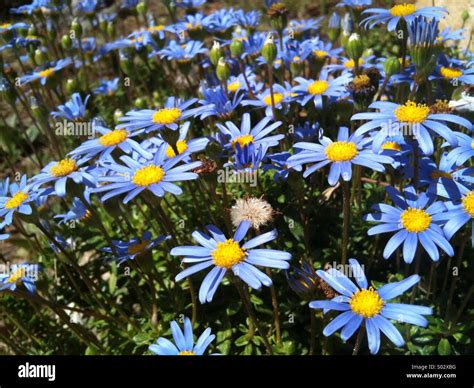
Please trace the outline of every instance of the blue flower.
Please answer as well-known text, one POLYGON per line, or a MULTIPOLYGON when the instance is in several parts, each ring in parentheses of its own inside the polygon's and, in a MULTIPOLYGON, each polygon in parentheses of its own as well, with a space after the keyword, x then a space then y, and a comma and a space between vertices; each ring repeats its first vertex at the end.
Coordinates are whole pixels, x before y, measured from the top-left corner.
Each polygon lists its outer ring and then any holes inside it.
POLYGON ((64 104, 59 106, 57 111, 50 113, 54 117, 61 117, 73 121, 85 118, 86 112, 86 108, 87 102, 90 96, 89 94, 83 101, 79 93, 74 93, 69 101, 64 104))
POLYGON ((23 5, 17 8, 11 8, 11 12, 15 14, 27 14, 31 15, 32 13, 40 10, 43 8, 51 9, 51 7, 50 0, 33 0, 31 4, 23 5))
POLYGON ((328 164, 331 164, 330 171, 328 177, 328 182, 331 186, 335 185, 341 176, 345 181, 349 181, 352 176, 352 164, 364 166, 376 171, 382 172, 386 170, 382 164, 388 164, 392 162, 392 158, 388 156, 374 154, 371 150, 364 148, 370 140, 360 138, 353 134, 349 136, 349 131, 347 127, 340 127, 339 129, 337 141, 334 142, 330 139, 324 136, 319 140, 320 144, 301 142, 295 144, 294 148, 304 150, 292 156, 288 159, 287 163, 289 167, 301 166, 310 163, 317 163, 310 167, 303 173, 303 177, 306 177, 328 164))
POLYGON ((0 274, 0 291, 9 290, 14 292, 19 284, 23 284, 30 293, 34 293, 36 290, 36 281, 38 278, 39 268, 38 264, 33 264, 24 263, 20 264, 16 264, 12 265, 8 274, 0 274))
POLYGON ((87 220, 91 215, 82 201, 78 198, 73 198, 73 204, 71 208, 67 213, 54 216, 55 219, 60 219, 59 224, 66 223, 73 221, 75 222, 87 220))
POLYGON ((424 104, 419 104, 412 101, 408 101, 402 105, 390 102, 375 102, 368 107, 381 110, 377 112, 358 113, 352 116, 351 120, 369 120, 355 131, 355 135, 360 136, 376 128, 380 128, 372 143, 374 152, 378 152, 388 136, 405 135, 408 131, 417 141, 422 151, 428 156, 434 153, 434 148, 431 131, 446 139, 451 146, 457 146, 457 138, 453 131, 443 123, 450 122, 466 127, 471 131, 472 125, 468 120, 452 114, 440 113, 436 114, 430 113, 430 108, 424 104))
POLYGON ((4 23, 0 24, 0 34, 1 34, 6 31, 14 31, 18 29, 27 29, 31 26, 27 24, 22 22, 18 22, 16 23, 4 23))
POLYGON ((438 246, 450 256, 454 256, 454 251, 445 236, 441 228, 447 208, 443 202, 435 201, 436 197, 430 194, 424 193, 418 195, 412 186, 405 188, 403 194, 392 187, 386 187, 387 192, 393 201, 395 205, 379 204, 372 206, 378 212, 364 216, 365 221, 377 222, 381 224, 369 229, 368 235, 396 232, 389 240, 383 252, 383 258, 388 259, 403 242, 403 258, 406 263, 411 263, 415 255, 419 242, 433 261, 439 261, 439 255, 438 246))
POLYGON ((124 128, 128 130, 145 129, 147 133, 153 131, 162 129, 166 127, 174 130, 178 129, 178 123, 183 120, 192 115, 194 112, 186 109, 198 100, 194 98, 184 101, 174 97, 169 97, 162 108, 155 110, 146 109, 137 111, 130 111, 118 120, 123 124, 118 124, 117 129, 121 129, 124 128))
POLYGON ((224 165, 225 166, 231 165, 237 171, 250 173, 255 171, 259 169, 263 161, 266 157, 266 153, 268 149, 268 145, 264 144, 260 144, 257 148, 254 143, 250 143, 242 147, 237 143, 235 148, 234 161, 233 163, 229 163, 224 165))
POLYGON ((99 86, 94 89, 94 94, 106 95, 110 96, 114 95, 118 88, 118 85, 120 80, 118 77, 111 80, 103 80, 99 85, 99 86))
POLYGON ((282 124, 280 121, 274 123, 270 125, 268 125, 272 119, 267 116, 252 128, 250 114, 246 113, 242 116, 242 120, 240 129, 235 126, 235 124, 229 121, 223 125, 218 123, 216 124, 221 133, 227 138, 228 142, 225 146, 226 149, 235 149, 237 143, 242 147, 248 144, 252 143, 257 147, 261 144, 267 144, 269 147, 278 145, 279 141, 284 138, 283 134, 267 136, 282 124))
POLYGON ((467 161, 474 157, 474 138, 465 134, 460 132, 456 132, 455 134, 458 140, 458 144, 454 149, 449 152, 447 158, 454 163, 459 166, 463 164, 467 161))
POLYGON ((242 10, 237 10, 234 14, 234 19, 236 20, 237 24, 246 29, 251 28, 255 29, 259 26, 261 17, 261 13, 259 11, 253 10, 246 12, 242 10))
POLYGON ((393 31, 400 20, 404 20, 408 23, 411 23, 417 16, 421 16, 432 19, 442 19, 448 12, 447 10, 441 7, 426 7, 417 9, 415 5, 406 3, 402 4, 398 4, 389 9, 389 10, 381 8, 372 8, 364 10, 361 14, 373 14, 362 20, 360 24, 363 25, 367 29, 371 29, 376 25, 382 23, 387 23, 387 27, 388 31, 393 31))
POLYGON ((25 84, 32 82, 36 80, 40 80, 41 85, 45 85, 48 79, 62 69, 67 66, 71 65, 73 61, 69 58, 65 59, 61 59, 54 63, 49 63, 40 70, 35 71, 31 74, 20 77, 20 83, 25 84))
POLYGON ((0 217, 4 218, 4 222, 0 225, 10 225, 13 221, 13 217, 16 211, 20 214, 28 215, 32 214, 32 207, 28 204, 36 199, 38 193, 34 192, 31 192, 31 185, 28 184, 26 175, 23 175, 20 180, 19 184, 17 183, 7 184, 7 187, 10 193, 10 197, 6 192, 1 193, 0 200, 0 217))
POLYGON ((293 91, 299 95, 298 101, 304 106, 310 101, 312 100, 317 108, 321 108, 323 104, 323 96, 326 96, 329 100, 343 97, 347 95, 346 86, 352 79, 352 75, 348 73, 333 79, 328 79, 328 71, 322 71, 318 80, 308 79, 300 77, 295 78, 295 81, 299 84, 293 88, 293 91))
POLYGON ((443 227, 443 230, 447 238, 451 239, 454 234, 463 226, 470 221, 474 220, 474 192, 472 189, 471 191, 462 196, 462 198, 454 203, 447 203, 448 210, 445 217, 446 223, 443 227))
POLYGON ((336 3, 336 7, 344 7, 359 9, 369 6, 372 4, 372 0, 341 0, 337 5, 336 3))
POLYGON ((429 324, 424 315, 431 315, 433 310, 429 307, 397 303, 387 303, 392 299, 397 297, 418 283, 421 278, 417 275, 413 275, 401 281, 386 284, 377 290, 369 286, 367 279, 362 268, 356 259, 349 259, 350 267, 357 283, 357 287, 345 274, 332 268, 327 271, 318 270, 317 275, 341 295, 336 297, 331 300, 315 301, 309 303, 310 308, 317 309, 322 309, 326 312, 332 310, 343 312, 332 320, 323 330, 324 336, 329 336, 341 328, 341 340, 348 341, 364 322, 367 334, 369 349, 372 354, 378 353, 381 340, 381 331, 397 347, 405 346, 403 338, 397 328, 388 320, 393 320, 425 327, 429 324))
POLYGON ((176 6, 180 8, 192 9, 196 9, 200 7, 206 3, 206 0, 174 0, 173 2, 175 6, 176 6))
POLYGON ((203 47, 203 43, 201 42, 192 40, 187 42, 184 44, 179 43, 174 40, 169 42, 168 46, 155 53, 151 53, 151 57, 157 53, 163 58, 170 60, 174 60, 178 61, 182 63, 190 62, 196 55, 207 52, 207 49, 203 47))
POLYGON ((149 347, 150 351, 158 355, 172 356, 183 355, 203 355, 207 348, 215 338, 215 335, 211 334, 211 328, 207 328, 201 335, 195 343, 191 321, 186 317, 184 320, 184 334, 175 320, 171 322, 171 329, 174 341, 174 344, 167 339, 160 337, 157 342, 149 347))
POLYGON ((83 0, 79 2, 76 7, 77 7, 78 11, 87 14, 91 14, 95 11, 98 4, 98 1, 96 0, 83 0))
MULTIPOLYGON (((276 110, 280 110, 287 111, 290 103, 292 101, 295 99, 296 94, 291 91, 292 87, 287 81, 284 88, 282 85, 276 84, 273 85, 273 100, 276 110)), ((268 117, 273 117, 272 108, 272 97, 270 89, 266 89, 261 93, 256 96, 256 100, 251 99, 247 99, 242 102, 242 106, 255 106, 261 108, 265 108, 265 115, 268 117)))
POLYGON ((91 158, 99 154, 101 159, 106 159, 117 147, 129 155, 134 150, 144 157, 151 158, 152 156, 149 152, 142 148, 139 143, 132 138, 140 134, 140 131, 132 133, 125 129, 117 129, 113 130, 98 125, 93 128, 102 135, 98 138, 88 140, 72 151, 68 154, 74 157, 79 156, 83 156, 91 158))
MULTIPOLYGON (((202 88, 200 91, 203 97, 199 102, 202 106, 192 109, 192 116, 198 117, 202 120, 208 117, 215 116, 226 118, 232 114, 240 104, 244 96, 243 94, 236 92, 235 93, 231 100, 227 93, 223 90, 221 86, 219 86, 212 88, 202 88)), ((239 80, 234 82, 240 82, 239 80)))
POLYGON ((59 161, 53 161, 49 163, 43 168, 39 174, 32 178, 32 186, 35 188, 47 183, 54 182, 55 193, 60 197, 64 197, 66 194, 66 186, 68 179, 72 179, 77 185, 82 183, 90 187, 95 187, 96 178, 91 174, 92 167, 79 167, 90 159, 86 158, 78 160, 71 158, 66 158, 59 161))
POLYGON ((202 162, 196 162, 185 164, 175 167, 178 163, 187 158, 188 154, 182 154, 170 159, 166 158, 167 144, 162 144, 158 149, 152 160, 144 160, 137 161, 126 155, 120 157, 120 159, 125 165, 118 164, 111 159, 103 164, 112 174, 97 178, 100 183, 106 184, 93 190, 93 192, 99 193, 107 191, 109 192, 102 196, 102 202, 115 196, 127 193, 123 201, 125 204, 147 189, 156 196, 163 197, 167 191, 175 195, 179 195, 183 192, 179 187, 172 182, 197 179, 198 175, 190 171, 200 166, 202 162))
POLYGON ((292 170, 297 170, 295 171, 301 172, 302 168, 301 166, 297 165, 293 167, 288 167, 288 160, 292 155, 288 152, 283 152, 279 153, 268 155, 268 159, 272 164, 266 164, 261 167, 265 171, 272 170, 276 170, 274 177, 274 180, 277 181, 280 179, 285 180, 287 179, 289 174, 292 170))
POLYGON ((276 229, 251 239, 242 245, 239 245, 246 235, 251 225, 250 221, 242 221, 238 227, 232 239, 227 239, 221 230, 212 225, 206 227, 211 236, 196 230, 191 236, 202 246, 186 246, 176 247, 171 250, 170 254, 174 256, 185 256, 182 262, 195 264, 179 273, 176 277, 176 281, 180 281, 186 277, 212 266, 211 271, 205 276, 199 291, 199 300, 203 303, 211 301, 220 283, 228 270, 232 270, 233 273, 254 289, 260 289, 262 285, 269 286, 273 283, 268 276, 254 266, 260 266, 272 268, 289 269, 288 262, 291 258, 291 253, 270 249, 252 249, 277 238, 276 229))
POLYGON ((117 256, 113 258, 117 260, 119 265, 128 260, 132 260, 139 256, 143 255, 155 248, 158 245, 171 238, 171 236, 162 235, 155 239, 152 239, 151 234, 149 231, 143 233, 141 238, 136 237, 129 241, 123 241, 113 240, 114 250, 110 247, 103 248, 102 251, 109 253, 113 253, 115 248, 117 256))

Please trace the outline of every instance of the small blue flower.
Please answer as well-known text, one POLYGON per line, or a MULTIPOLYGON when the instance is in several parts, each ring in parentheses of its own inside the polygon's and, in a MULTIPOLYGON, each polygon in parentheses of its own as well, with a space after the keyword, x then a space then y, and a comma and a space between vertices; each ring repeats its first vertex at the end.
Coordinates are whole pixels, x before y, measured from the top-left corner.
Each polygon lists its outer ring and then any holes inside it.
POLYGON ((439 261, 439 247, 450 256, 454 256, 454 250, 446 238, 441 227, 446 216, 446 205, 442 202, 436 201, 436 197, 430 194, 424 193, 418 195, 412 186, 405 188, 403 194, 392 187, 385 188, 396 206, 384 204, 378 204, 371 207, 378 212, 364 216, 365 221, 377 222, 381 224, 369 229, 368 235, 396 232, 389 240, 383 252, 383 258, 388 259, 403 242, 403 258, 406 263, 411 263, 420 243, 433 261, 439 261))
POLYGON ((118 85, 120 80, 118 77, 111 80, 105 80, 100 83, 99 86, 94 89, 94 94, 106 95, 110 96, 114 95, 118 88, 118 85))
POLYGON ((254 266, 260 266, 272 268, 289 269, 288 262, 291 258, 291 254, 283 251, 268 249, 252 249, 258 246, 273 240, 277 237, 276 229, 257 236, 240 245, 252 224, 248 221, 242 221, 238 227, 232 239, 227 239, 221 230, 212 225, 206 227, 211 236, 205 234, 199 231, 195 231, 192 236, 201 246, 186 246, 176 247, 171 250, 170 254, 174 256, 185 256, 182 262, 195 264, 176 275, 176 282, 207 268, 213 267, 203 280, 199 292, 199 299, 202 303, 211 302, 216 291, 225 274, 230 270, 251 287, 255 289, 260 289, 262 285, 269 286, 273 283, 268 276, 254 266))
POLYGON ((167 46, 159 51, 153 53, 149 56, 153 56, 159 54, 161 58, 165 58, 169 60, 175 60, 184 63, 189 62, 195 57, 199 54, 203 54, 207 52, 207 49, 204 47, 202 42, 192 40, 182 44, 172 39, 167 46))
POLYGON ((211 328, 207 328, 201 335, 195 344, 192 326, 190 319, 186 317, 184 320, 184 334, 175 320, 171 322, 171 329, 174 341, 174 344, 166 338, 160 337, 157 342, 149 347, 150 351, 158 355, 170 356, 187 355, 203 355, 207 348, 215 338, 215 335, 211 334, 211 328))
POLYGON ((175 6, 180 7, 178 8, 192 9, 196 9, 200 7, 206 3, 206 0, 174 0, 173 2, 175 6))
POLYGON ((446 205, 448 208, 445 219, 447 221, 443 228, 444 232, 448 239, 451 239, 454 234, 466 224, 474 219, 474 190, 471 191, 462 196, 460 200, 453 203, 447 203, 446 205))
POLYGON ((83 202, 78 198, 74 198, 73 203, 71 209, 67 213, 54 216, 55 219, 60 219, 59 224, 66 223, 73 221, 75 222, 82 221, 89 218, 90 214, 87 209, 83 202))
POLYGON ((371 139, 363 139, 353 134, 349 136, 349 131, 347 127, 340 127, 338 134, 337 141, 333 142, 332 140, 324 136, 319 140, 320 144, 301 142, 295 144, 294 148, 303 150, 290 157, 287 162, 289 167, 301 166, 310 163, 317 163, 307 168, 303 175, 305 178, 326 165, 331 164, 330 171, 328 177, 328 182, 332 187, 337 183, 340 177, 346 181, 350 181, 352 176, 352 164, 364 166, 376 171, 382 172, 385 171, 383 164, 391 164, 393 159, 388 156, 374 154, 371 150, 364 148, 371 139))
POLYGON ((16 212, 20 214, 28 215, 32 214, 32 209, 29 203, 35 200, 38 194, 37 192, 31 192, 31 185, 28 184, 26 175, 21 176, 20 183, 13 183, 7 186, 11 196, 4 192, 0 197, 0 217, 5 219, 1 226, 10 225, 13 221, 13 217, 16 212))
POLYGON ((0 274, 0 291, 10 290, 14 292, 19 284, 23 284, 26 289, 31 293, 34 293, 36 290, 36 282, 38 278, 39 268, 39 264, 33 264, 24 263, 20 264, 16 264, 12 265, 8 274, 0 274))
MULTIPOLYGON (((201 88, 200 92, 201 92, 203 98, 198 101, 202 106, 192 109, 192 116, 198 117, 202 120, 208 117, 217 116, 223 118, 228 118, 236 109, 240 104, 244 96, 245 95, 236 91, 233 97, 229 98, 228 94, 223 90, 221 86, 218 86, 213 88, 201 88)), ((239 80, 234 82, 240 82, 239 80)))
POLYGON ((61 117, 66 119, 72 121, 85 118, 86 112, 86 108, 87 102, 90 96, 89 94, 83 101, 79 93, 74 93, 71 97, 71 99, 64 104, 59 106, 57 111, 50 113, 54 118, 61 117))
POLYGON ((369 349, 372 354, 378 353, 381 340, 381 331, 397 347, 404 346, 405 342, 399 331, 389 320, 417 325, 425 328, 429 323, 423 315, 431 315, 433 310, 429 307, 387 302, 397 297, 418 283, 421 278, 417 275, 413 275, 401 281, 386 284, 377 290, 369 286, 367 279, 361 266, 356 259, 349 259, 351 269, 357 283, 357 287, 344 273, 332 268, 327 271, 318 270, 317 275, 341 295, 330 300, 314 301, 309 303, 310 308, 317 309, 324 309, 324 313, 333 310, 342 312, 324 328, 323 334, 328 337, 341 328, 341 340, 348 341, 364 322, 367 334, 369 349))
POLYGON ((459 132, 455 132, 458 141, 457 145, 454 149, 449 152, 447 158, 458 166, 462 165, 467 161, 474 157, 474 138, 463 133, 459 132))
POLYGON ((25 84, 38 80, 40 80, 41 85, 45 85, 48 79, 62 69, 72 64, 72 60, 69 58, 65 59, 61 59, 54 63, 50 63, 42 67, 42 69, 35 71, 31 74, 20 77, 20 83, 25 84))
MULTIPOLYGON (((274 105, 276 110, 282 110, 284 115, 286 114, 290 103, 295 99, 296 93, 293 93, 291 85, 287 82, 285 82, 285 87, 281 85, 277 84, 273 84, 273 99, 274 105)), ((251 99, 247 99, 242 101, 242 106, 253 106, 261 108, 265 108, 265 115, 268 117, 273 117, 272 108, 272 97, 270 89, 266 89, 261 93, 256 96, 257 100, 251 99)))

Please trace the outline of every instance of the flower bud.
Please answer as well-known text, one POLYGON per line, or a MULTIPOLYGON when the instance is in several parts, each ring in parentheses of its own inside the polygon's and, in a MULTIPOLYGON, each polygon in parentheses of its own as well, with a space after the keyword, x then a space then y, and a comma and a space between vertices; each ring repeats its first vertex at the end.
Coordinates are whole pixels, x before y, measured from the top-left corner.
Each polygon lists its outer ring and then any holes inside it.
POLYGON ((34 58, 35 62, 37 65, 41 65, 45 63, 47 60, 45 53, 40 49, 36 49, 34 53, 34 58))
POLYGON ((1 78, 0 81, 0 94, 10 105, 14 105, 16 100, 16 93, 14 89, 10 83, 5 78, 1 78))
POLYGON ((270 8, 267 13, 270 18, 271 25, 275 30, 279 31, 283 31, 287 25, 288 21, 288 11, 285 5, 280 2, 275 2, 270 8))
POLYGON ((470 16, 468 11, 466 10, 464 10, 461 14, 461 18, 463 22, 464 22, 468 21, 466 20, 469 19, 470 16))
POLYGON ((66 80, 65 88, 68 94, 73 94, 78 88, 78 84, 77 79, 73 79, 71 78, 66 80))
POLYGON ((242 41, 238 39, 234 39, 231 44, 230 47, 231 55, 234 57, 239 57, 243 54, 244 48, 243 42, 242 41))
POLYGON ((71 31, 73 32, 76 39, 80 39, 83 31, 81 23, 79 22, 77 18, 74 18, 71 24, 71 31))
POLYGON ((66 34, 61 37, 61 47, 65 50, 71 50, 73 46, 73 44, 72 39, 71 39, 69 34, 66 34))
POLYGON ((224 82, 228 80, 230 76, 230 68, 228 64, 225 60, 224 58, 220 58, 217 65, 216 72, 217 77, 220 81, 224 82))
POLYGON ((354 60, 355 61, 359 59, 362 56, 364 49, 362 41, 357 33, 354 33, 350 35, 346 44, 345 49, 349 58, 354 60))
POLYGON ((147 7, 146 3, 142 1, 143 2, 138 3, 136 7, 136 9, 137 13, 141 15, 145 15, 147 11, 147 7))
POLYGON ((340 16, 336 13, 333 13, 330 19, 329 18, 328 29, 328 35, 331 41, 334 42, 338 39, 339 36, 341 31, 341 20, 340 16))
POLYGON ((119 118, 123 116, 124 115, 122 111, 120 109, 116 109, 114 112, 114 117, 113 115, 114 121, 117 125, 119 121, 119 118))
POLYGON ((383 65, 385 74, 386 74, 386 77, 391 77, 391 76, 400 72, 400 67, 401 67, 399 58, 394 57, 390 57, 388 58, 387 58, 383 65))
POLYGON ((146 99, 142 98, 143 97, 138 97, 135 101, 134 103, 137 108, 141 109, 145 109, 147 107, 147 103, 146 99))
POLYGON ((107 25, 107 33, 110 37, 115 38, 116 34, 115 22, 109 22, 107 25))
POLYGON ((274 42, 274 39, 272 33, 268 34, 263 46, 262 49, 261 53, 266 62, 270 65, 273 63, 277 55, 277 48, 274 42))
POLYGON ((211 63, 216 67, 220 59, 224 56, 223 51, 221 47, 219 42, 215 41, 214 42, 213 46, 211 49, 209 55, 211 63))

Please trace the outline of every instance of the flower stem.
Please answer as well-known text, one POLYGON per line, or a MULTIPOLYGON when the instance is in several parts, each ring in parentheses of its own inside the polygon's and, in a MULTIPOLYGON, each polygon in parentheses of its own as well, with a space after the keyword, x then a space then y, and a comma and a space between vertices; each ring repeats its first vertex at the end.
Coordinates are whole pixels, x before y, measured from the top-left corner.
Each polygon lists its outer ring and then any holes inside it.
POLYGON ((350 214, 350 193, 349 182, 342 180, 343 198, 343 230, 342 247, 341 262, 343 265, 347 263, 348 255, 349 234, 350 214))

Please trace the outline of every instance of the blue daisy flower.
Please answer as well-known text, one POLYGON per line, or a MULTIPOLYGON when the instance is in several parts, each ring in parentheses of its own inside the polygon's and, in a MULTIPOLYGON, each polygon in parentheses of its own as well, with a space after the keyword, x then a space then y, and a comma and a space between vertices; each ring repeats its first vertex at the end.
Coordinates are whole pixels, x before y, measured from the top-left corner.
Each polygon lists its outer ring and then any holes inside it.
POLYGON ((454 256, 454 251, 441 229, 447 208, 443 202, 436 201, 436 197, 430 194, 424 193, 417 195, 415 189, 411 186, 404 189, 403 194, 392 187, 387 187, 386 189, 395 206, 380 203, 371 207, 378 212, 366 215, 363 220, 381 223, 369 229, 368 235, 396 232, 390 239, 384 249, 383 256, 387 260, 403 242, 403 258, 406 263, 411 263, 415 255, 419 242, 434 262, 439 260, 439 247, 450 256, 454 256))
POLYGON ((8 274, 0 274, 0 291, 4 291, 7 290, 11 291, 15 291, 18 285, 23 284, 26 289, 31 293, 34 293, 36 290, 36 282, 38 278, 38 274, 40 269, 38 264, 33 264, 23 263, 21 264, 14 264, 9 268, 10 270, 8 274))
POLYGON ((439 7, 426 7, 417 9, 415 5, 405 3, 403 4, 398 4, 389 9, 377 8, 372 8, 364 10, 361 14, 373 14, 362 20, 360 24, 364 26, 367 29, 372 29, 376 24, 387 23, 387 31, 394 31, 400 20, 403 20, 410 24, 418 15, 430 19, 440 19, 445 17, 448 12, 445 8, 439 7))
POLYGON ((176 282, 207 268, 213 267, 203 280, 199 292, 199 300, 203 303, 211 301, 220 283, 228 270, 232 270, 235 276, 240 278, 251 287, 255 289, 260 289, 262 285, 269 286, 273 283, 268 276, 254 266, 260 266, 272 268, 289 269, 288 262, 291 258, 291 254, 283 251, 268 249, 254 249, 255 247, 276 239, 277 235, 276 229, 248 240, 245 244, 240 245, 252 224, 248 221, 242 221, 238 227, 232 239, 227 239, 221 230, 212 225, 206 227, 211 236, 196 230, 191 236, 202 246, 186 246, 176 247, 171 250, 170 254, 174 256, 185 256, 182 262, 195 264, 179 273, 176 277, 176 282))
POLYGON ((211 334, 211 328, 207 328, 201 335, 195 343, 194 338, 192 324, 189 318, 184 318, 184 334, 175 320, 171 322, 171 330, 175 344, 166 338, 160 337, 155 344, 151 345, 149 348, 150 351, 158 355, 169 356, 176 356, 181 355, 185 356, 192 355, 203 355, 207 348, 215 338, 215 335, 211 334))
POLYGON ((72 121, 85 118, 86 112, 86 106, 90 95, 86 96, 83 102, 80 93, 74 93, 71 97, 71 99, 64 104, 59 106, 57 111, 52 112, 51 114, 54 118, 61 117, 66 119, 72 121))
POLYGON ((115 128, 120 129, 124 128, 131 131, 139 129, 145 129, 147 133, 165 128, 165 127, 174 130, 178 129, 178 123, 192 115, 194 111, 186 109, 191 105, 195 103, 198 99, 194 98, 182 102, 180 99, 173 97, 169 97, 162 108, 155 110, 146 109, 137 111, 129 111, 126 115, 119 118, 120 124, 115 128))
POLYGON ((32 178, 31 184, 35 189, 45 184, 54 182, 54 186, 55 194, 63 198, 66 194, 66 189, 67 181, 71 180, 78 184, 84 184, 90 187, 94 187, 96 183, 96 180, 91 171, 94 168, 90 166, 83 167, 79 167, 83 164, 87 162, 90 158, 85 158, 78 160, 71 158, 66 158, 59 161, 53 161, 49 163, 43 168, 39 174, 32 178))
POLYGON ((300 77, 295 78, 295 81, 299 84, 293 88, 293 91, 299 95, 298 101, 304 106, 310 101, 312 100, 317 108, 321 108, 323 104, 323 96, 326 96, 329 100, 333 100, 349 95, 346 89, 346 85, 352 80, 352 75, 348 73, 339 77, 329 80, 327 71, 322 71, 318 80, 308 79, 300 77))
POLYGON ((332 187, 337 183, 340 177, 345 181, 349 181, 352 176, 352 164, 364 166, 376 171, 383 172, 385 171, 383 164, 391 164, 393 159, 388 156, 376 154, 370 150, 365 148, 370 139, 364 139, 353 134, 349 136, 349 129, 346 127, 340 127, 338 133, 337 141, 334 142, 330 139, 324 136, 319 140, 320 144, 301 142, 295 144, 294 148, 303 150, 290 157, 287 162, 289 167, 301 166, 310 163, 317 163, 307 168, 303 174, 305 178, 326 165, 331 164, 330 171, 328 177, 328 182, 332 187))
POLYGON ((99 86, 94 89, 94 93, 97 94, 104 95, 113 96, 117 90, 120 80, 118 77, 111 80, 104 80, 100 82, 99 86))
POLYGON ((206 3, 206 0, 176 0, 172 3, 174 3, 174 5, 180 8, 191 9, 196 9, 200 7, 206 3))
POLYGON ((233 162, 224 164, 224 167, 231 166, 237 171, 247 173, 255 172, 260 168, 262 163, 266 157, 266 154, 268 150, 268 145, 264 144, 260 144, 257 148, 254 143, 250 143, 242 147, 237 142, 235 149, 234 160, 233 162))
POLYGON ((277 181, 280 179, 285 180, 287 179, 289 174, 292 170, 300 172, 302 171, 302 166, 298 165, 291 167, 288 166, 288 159, 293 155, 288 152, 283 152, 279 153, 268 155, 268 159, 271 163, 262 166, 263 171, 276 170, 274 177, 274 180, 277 181))
POLYGON ((261 13, 261 12, 254 10, 252 10, 248 12, 246 12, 242 10, 237 10, 234 15, 234 18, 239 26, 246 29, 255 29, 260 25, 261 13))
POLYGON ((278 145, 279 141, 284 138, 283 134, 267 136, 282 124, 280 121, 267 125, 273 120, 269 117, 266 117, 259 122, 252 128, 250 114, 246 113, 242 116, 242 120, 240 129, 232 122, 228 121, 223 125, 218 123, 216 124, 221 133, 227 138, 228 142, 225 146, 226 149, 235 149, 237 143, 242 147, 251 143, 252 143, 257 147, 261 144, 266 144, 270 147, 278 145))
POLYGON ((72 60, 69 58, 61 59, 54 63, 48 63, 47 65, 43 66, 41 70, 37 70, 30 74, 20 77, 20 83, 25 84, 38 80, 40 81, 41 85, 45 85, 48 79, 62 69, 72 64, 72 60))
POLYGON ((59 214, 53 217, 56 219, 60 219, 59 224, 68 223, 72 221, 77 222, 86 220, 90 218, 91 214, 87 209, 83 202, 78 198, 74 198, 73 201, 72 206, 68 212, 64 214, 59 214))
POLYGON ((159 54, 161 58, 165 58, 169 60, 175 60, 184 63, 189 62, 195 57, 199 54, 203 54, 207 52, 207 49, 204 47, 202 42, 193 40, 189 41, 184 44, 179 43, 174 40, 169 42, 168 46, 167 46, 159 51, 151 54, 153 56, 159 54))
POLYGON ((342 7, 353 8, 359 10, 366 7, 370 6, 372 4, 372 0, 341 0, 337 5, 336 3, 336 7, 342 7))
POLYGON ((152 250, 158 245, 171 238, 171 236, 162 235, 155 239, 152 239, 152 233, 147 231, 143 233, 141 238, 136 237, 128 241, 112 240, 115 249, 108 247, 101 249, 103 251, 110 254, 116 251, 116 256, 112 259, 117 260, 119 265, 128 260, 133 260, 137 257, 143 255, 152 250))
POLYGON ((179 195, 183 192, 177 185, 171 182, 198 179, 198 174, 189 171, 201 166, 201 161, 181 165, 176 167, 177 164, 185 159, 188 155, 184 153, 168 160, 166 156, 167 144, 162 144, 158 149, 152 160, 137 161, 126 155, 120 157, 120 159, 125 165, 117 164, 110 158, 108 162, 104 162, 104 167, 111 171, 111 175, 102 176, 98 178, 98 182, 104 185, 91 191, 97 193, 108 192, 101 197, 102 201, 126 193, 123 203, 127 203, 141 193, 146 190, 150 191, 154 196, 163 197, 167 191, 175 195, 179 195))
MULTIPOLYGON (((273 99, 274 105, 276 110, 282 110, 284 114, 288 109, 290 103, 295 99, 296 93, 292 92, 292 87, 287 81, 284 88, 282 85, 276 84, 273 85, 273 99)), ((272 96, 269 88, 260 93, 255 96, 258 99, 247 99, 242 101, 242 106, 253 106, 261 108, 265 108, 265 116, 273 118, 272 107, 272 96)))
POLYGON ((370 105, 369 108, 379 109, 379 112, 358 113, 352 116, 351 120, 369 120, 356 130, 355 135, 360 136, 376 128, 380 128, 372 144, 374 152, 378 152, 388 136, 404 135, 407 134, 411 135, 417 140, 420 147, 424 154, 429 155, 433 154, 434 148, 432 137, 433 132, 438 135, 447 140, 451 146, 457 146, 457 138, 455 134, 444 122, 448 122, 457 124, 471 130, 472 126, 471 122, 459 116, 445 113, 430 113, 430 109, 427 105, 417 103, 413 101, 408 101, 402 105, 390 102, 375 102, 370 105))
POLYGON ((452 238, 454 234, 470 221, 474 220, 474 190, 471 191, 462 196, 460 200, 453 203, 447 203, 448 211, 446 214, 445 220, 447 221, 443 227, 443 230, 448 239, 452 238))
POLYGON ((323 330, 324 336, 329 336, 341 328, 341 340, 346 341, 352 337, 354 333, 364 325, 366 330, 369 349, 372 355, 378 353, 381 341, 381 332, 397 347, 403 347, 405 342, 401 334, 390 320, 411 324, 427 328, 428 322, 423 315, 431 315, 433 310, 429 307, 387 302, 397 297, 418 283, 421 278, 417 275, 413 275, 403 280, 386 284, 376 290, 369 285, 363 269, 356 259, 350 259, 349 261, 357 286, 342 272, 332 268, 327 271, 318 270, 317 275, 336 291, 340 294, 331 300, 313 301, 309 303, 310 308, 317 309, 324 309, 325 313, 332 310, 343 312, 332 320, 323 330))
POLYGON ((317 37, 310 40, 307 40, 302 43, 302 46, 307 47, 311 52, 314 58, 319 61, 323 61, 329 58, 329 59, 334 58, 338 58, 339 54, 343 51, 343 48, 333 48, 332 42, 325 42, 317 37))
MULTIPOLYGON (((245 95, 236 91, 231 99, 228 94, 223 90, 221 86, 217 86, 213 88, 201 88, 200 92, 203 98, 198 101, 202 106, 193 109, 191 113, 193 116, 198 117, 202 120, 208 117, 217 116, 223 118, 228 118, 236 109, 240 104, 244 96, 245 95)), ((239 84, 238 88, 242 87, 239 84)), ((234 81, 235 83, 240 81, 234 81)))
POLYGON ((474 157, 474 138, 465 134, 460 132, 456 132, 455 134, 458 140, 458 144, 454 149, 449 152, 447 158, 458 166, 463 165, 467 161, 474 157))
POLYGON ((13 217, 16 212, 20 214, 27 215, 32 214, 32 209, 29 203, 35 200, 38 194, 37 192, 31 192, 32 186, 28 184, 26 175, 21 176, 20 183, 13 183, 8 185, 7 188, 10 194, 10 197, 7 192, 2 192, 0 198, 0 217, 4 219, 2 226, 9 225, 13 222, 13 217))

